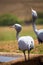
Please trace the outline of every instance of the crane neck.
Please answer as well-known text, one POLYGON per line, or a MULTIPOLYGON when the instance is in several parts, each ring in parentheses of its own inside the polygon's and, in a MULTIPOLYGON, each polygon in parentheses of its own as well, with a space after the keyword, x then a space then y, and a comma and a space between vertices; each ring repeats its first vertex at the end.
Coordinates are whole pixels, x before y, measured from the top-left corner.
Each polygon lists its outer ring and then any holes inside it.
POLYGON ((36 34, 38 34, 38 31, 36 27, 35 21, 33 21, 32 26, 33 24, 33 29, 36 34))
POLYGON ((19 38, 19 32, 16 32, 16 37, 18 41, 19 38))

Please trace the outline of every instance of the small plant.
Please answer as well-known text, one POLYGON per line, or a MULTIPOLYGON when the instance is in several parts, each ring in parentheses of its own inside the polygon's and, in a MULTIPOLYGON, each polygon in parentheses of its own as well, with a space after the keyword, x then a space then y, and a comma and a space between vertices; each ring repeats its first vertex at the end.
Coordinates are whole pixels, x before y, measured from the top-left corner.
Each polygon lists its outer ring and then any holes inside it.
POLYGON ((8 26, 12 25, 16 23, 20 23, 21 21, 17 16, 9 14, 3 14, 5 15, 1 15, 0 18, 0 26, 8 26))

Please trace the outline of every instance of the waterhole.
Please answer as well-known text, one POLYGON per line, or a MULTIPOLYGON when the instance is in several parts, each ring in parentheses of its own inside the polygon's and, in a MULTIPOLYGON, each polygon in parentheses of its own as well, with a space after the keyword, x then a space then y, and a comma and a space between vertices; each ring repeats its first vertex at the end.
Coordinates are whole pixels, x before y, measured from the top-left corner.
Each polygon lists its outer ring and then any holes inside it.
POLYGON ((22 56, 16 56, 10 57, 12 56, 8 57, 10 56, 0 56, 0 62, 8 62, 14 60, 16 60, 22 56))

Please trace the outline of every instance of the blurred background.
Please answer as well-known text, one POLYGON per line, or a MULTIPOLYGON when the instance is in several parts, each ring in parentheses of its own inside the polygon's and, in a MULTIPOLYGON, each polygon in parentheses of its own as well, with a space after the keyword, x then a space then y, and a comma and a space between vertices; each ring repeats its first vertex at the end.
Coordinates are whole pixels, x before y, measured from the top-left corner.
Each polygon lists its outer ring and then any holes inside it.
MULTIPOLYGON (((31 7, 32 8, 37 11, 38 15, 38 18, 36 22, 37 28, 40 29, 40 28, 43 29, 43 0, 0 0, 0 49, 1 53, 3 51, 11 52, 10 51, 14 52, 18 52, 16 53, 20 52, 18 49, 18 44, 16 38, 16 33, 15 29, 12 29, 9 27, 16 23, 18 23, 22 25, 22 30, 20 34, 20 36, 23 36, 26 35, 24 36, 28 35, 32 36, 35 41, 35 44, 39 43, 37 42, 37 38, 33 30, 32 25, 30 25, 32 22, 31 7)), ((33 53, 43 53, 43 49, 42 51, 43 45, 39 46, 36 45, 36 48, 31 52, 33 53), (40 52, 39 50, 40 48, 40 52), (34 51, 35 51, 36 52, 34 52, 34 51)))
MULTIPOLYGON (((17 22, 17 23, 24 24, 24 23, 27 23, 28 24, 31 21, 31 8, 35 9, 38 12, 38 17, 40 17, 41 20, 41 22, 39 22, 39 24, 42 23, 42 19, 41 18, 43 17, 43 0, 0 0, 0 25, 10 25, 13 24, 17 22), (15 21, 17 21, 15 22, 15 21), (20 21, 22 21, 20 22, 20 21), (5 21, 6 21, 6 22, 5 21)), ((40 21, 38 20, 38 21, 40 21)), ((38 22, 37 22, 38 23, 38 22)))

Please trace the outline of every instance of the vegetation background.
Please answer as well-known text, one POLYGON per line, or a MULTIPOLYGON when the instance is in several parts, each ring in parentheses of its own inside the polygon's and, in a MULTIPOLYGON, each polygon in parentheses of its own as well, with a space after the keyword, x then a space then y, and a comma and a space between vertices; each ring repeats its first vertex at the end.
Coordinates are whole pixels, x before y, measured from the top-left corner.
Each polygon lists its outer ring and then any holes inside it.
POLYGON ((33 30, 32 25, 28 25, 31 23, 32 23, 31 9, 32 8, 36 10, 38 14, 38 19, 36 21, 37 27, 38 29, 42 29, 43 27, 43 0, 0 0, 0 51, 3 52, 1 51, 6 52, 4 51, 11 52, 18 52, 16 53, 20 52, 22 52, 18 50, 18 46, 16 38, 16 33, 15 29, 12 29, 9 27, 16 23, 18 23, 22 25, 22 30, 20 34, 20 36, 29 35, 33 37, 35 41, 36 48, 31 51, 31 53, 37 53, 41 54, 39 53, 43 54, 43 44, 41 45, 39 45, 37 46, 38 43, 37 38, 33 30), (39 24, 40 24, 40 25, 39 26, 39 24), (39 51, 39 49, 40 49, 40 50, 39 51))
POLYGON ((35 9, 37 11, 38 15, 37 25, 38 24, 43 24, 43 0, 0 0, 0 26, 4 26, 8 25, 6 26, 13 25, 15 23, 19 23, 23 25, 23 24, 27 24, 31 22, 31 16, 32 18, 31 13, 31 8, 35 9), (41 21, 41 22, 40 23, 40 21, 41 21))

